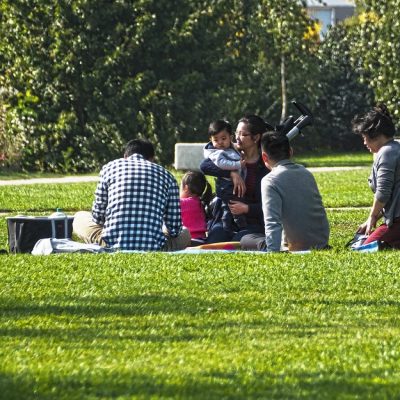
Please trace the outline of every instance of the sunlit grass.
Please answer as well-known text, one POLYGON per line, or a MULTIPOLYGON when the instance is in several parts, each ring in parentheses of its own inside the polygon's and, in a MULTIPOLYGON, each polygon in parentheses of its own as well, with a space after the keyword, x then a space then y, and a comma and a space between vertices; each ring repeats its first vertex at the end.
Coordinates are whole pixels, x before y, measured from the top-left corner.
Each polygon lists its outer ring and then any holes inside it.
MULTIPOLYGON (((322 152, 316 153, 303 153, 295 154, 294 161, 309 167, 323 167, 346 166, 370 166, 372 163, 372 155, 366 151, 361 152, 347 153, 326 153, 322 152)), ((9 170, 9 169, 0 168, 0 180, 20 179, 43 178, 61 177, 66 176, 71 176, 71 174, 49 173, 38 172, 18 171, 9 170)), ((97 176, 99 171, 93 171, 88 173, 97 176)), ((179 177, 184 174, 180 172, 174 171, 179 177)))
POLYGON ((368 185, 368 177, 370 172, 369 168, 359 170, 328 172, 315 172, 314 175, 321 193, 325 207, 361 207, 370 206, 373 201, 373 195, 368 185))
POLYGON ((61 207, 66 212, 71 212, 82 209, 90 209, 94 198, 94 192, 96 187, 96 183, 90 182, 85 183, 57 184, 38 184, 26 185, 2 186, 0 192, 0 199, 1 211, 6 212, 31 213, 47 211, 49 212, 61 207))
MULTIPOLYGON (((49 212, 54 210, 58 207, 68 212, 72 212, 80 209, 89 210, 93 202, 96 183, 91 182, 87 183, 59 184, 43 184, 12 186, 2 186, 0 192, 0 211, 5 212, 22 212, 27 213, 48 211, 49 212)), ((367 183, 369 167, 361 170, 330 172, 318 172, 314 173, 326 207, 350 207, 369 206, 372 202, 372 195, 367 183)), ((180 181, 181 175, 177 174, 177 180, 180 181)))
MULTIPOLYGON (((0 398, 9 400, 30 399, 215 399, 396 398, 400 392, 400 323, 398 298, 400 294, 398 253, 391 250, 377 254, 355 254, 344 247, 368 214, 368 209, 328 209, 331 232, 331 250, 302 255, 286 254, 274 255, 247 253, 191 255, 173 255, 160 253, 97 255, 55 255, 39 257, 28 255, 0 255, 0 398)), ((56 184, 1 187, 0 204, 7 213, 0 216, 0 249, 7 246, 6 216, 21 212, 37 215, 48 214, 59 206, 69 213, 91 207, 96 183, 56 184)), ((369 168, 362 170, 315 173, 326 207, 369 206, 372 197, 366 181, 369 168)))
POLYGON ((127 255, 3 256, 0 272, 0 361, 1 399, 133 399, 186 399, 333 398, 396 398, 400 389, 400 352, 399 281, 393 278, 400 274, 397 252, 370 255, 332 251, 300 255, 285 254, 271 255, 237 254, 200 256, 155 254, 127 255))
POLYGON ((308 167, 321 167, 344 166, 370 166, 373 161, 372 154, 367 151, 362 152, 348 153, 323 153, 301 154, 296 154, 295 152, 294 158, 295 162, 302 164, 308 167))

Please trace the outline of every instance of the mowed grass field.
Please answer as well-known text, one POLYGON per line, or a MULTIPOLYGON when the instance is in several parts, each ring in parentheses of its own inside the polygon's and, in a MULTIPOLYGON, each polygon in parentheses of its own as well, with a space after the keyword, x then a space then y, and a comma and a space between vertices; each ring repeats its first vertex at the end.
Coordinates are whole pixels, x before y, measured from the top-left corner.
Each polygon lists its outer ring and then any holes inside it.
MULTIPOLYGON (((400 269, 396 250, 365 255, 350 252, 343 246, 367 215, 372 196, 366 182, 369 171, 363 170, 315 173, 331 223, 331 250, 302 255, 249 253, 185 255, 161 254, 58 255, 38 257, 27 255, 0 255, 0 399, 365 399, 391 399, 400 397, 400 269)), ((95 184, 80 184, 1 187, 0 247, 7 246, 5 216, 18 213, 47 214, 60 206, 70 214, 78 209, 90 209, 95 184)))

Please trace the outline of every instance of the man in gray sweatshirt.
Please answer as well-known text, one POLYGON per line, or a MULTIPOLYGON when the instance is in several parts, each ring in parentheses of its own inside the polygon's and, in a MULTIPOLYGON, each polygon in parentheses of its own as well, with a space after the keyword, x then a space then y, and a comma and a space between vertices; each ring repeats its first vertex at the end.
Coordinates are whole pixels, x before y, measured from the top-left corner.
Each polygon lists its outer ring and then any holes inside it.
POLYGON ((262 157, 265 165, 272 171, 261 180, 262 200, 265 230, 265 235, 253 234, 244 236, 241 241, 242 248, 248 250, 260 250, 270 252, 276 252, 287 246, 290 251, 297 251, 313 249, 322 249, 328 247, 329 235, 329 225, 327 217, 317 185, 313 176, 306 168, 291 161, 292 151, 287 137, 277 132, 268 132, 263 135, 261 142, 262 150, 262 157), (282 242, 283 232, 285 240, 282 242))

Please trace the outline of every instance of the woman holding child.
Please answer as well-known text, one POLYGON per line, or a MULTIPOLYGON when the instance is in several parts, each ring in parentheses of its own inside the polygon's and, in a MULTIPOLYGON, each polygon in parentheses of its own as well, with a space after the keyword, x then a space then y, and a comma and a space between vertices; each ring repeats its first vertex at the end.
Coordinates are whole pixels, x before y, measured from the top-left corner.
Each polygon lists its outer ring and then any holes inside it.
POLYGON ((207 242, 212 243, 230 241, 239 241, 245 235, 251 233, 264 233, 264 227, 261 200, 261 179, 269 172, 262 161, 260 150, 260 142, 262 134, 272 127, 260 117, 255 115, 249 115, 240 119, 235 133, 236 139, 236 149, 241 153, 245 163, 242 163, 246 171, 244 180, 238 170, 224 170, 215 165, 210 158, 206 158, 202 163, 200 167, 204 174, 214 176, 218 178, 231 178, 233 185, 233 192, 238 198, 229 202, 229 208, 236 222, 239 217, 245 218, 245 223, 235 229, 225 229, 221 219, 214 221, 213 225, 208 234, 207 242))
POLYGON ((388 110, 385 105, 379 104, 364 115, 359 115, 355 116, 352 122, 353 133, 360 135, 363 138, 364 144, 372 154, 374 152, 374 160, 371 173, 369 179, 369 185, 374 194, 374 199, 368 219, 359 227, 358 233, 364 233, 368 236, 364 245, 377 240, 384 243, 393 248, 400 248, 400 143, 394 140, 395 130, 394 124, 388 110), (378 221, 383 217, 383 224, 374 230, 378 221))

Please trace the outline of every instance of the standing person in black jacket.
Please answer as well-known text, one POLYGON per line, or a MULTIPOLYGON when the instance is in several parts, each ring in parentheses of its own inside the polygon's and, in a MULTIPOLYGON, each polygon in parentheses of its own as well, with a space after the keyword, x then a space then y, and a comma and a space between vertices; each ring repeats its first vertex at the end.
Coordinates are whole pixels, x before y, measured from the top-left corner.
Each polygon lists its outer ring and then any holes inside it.
POLYGON ((245 216, 247 224, 244 228, 239 228, 234 232, 229 232, 223 229, 220 212, 213 212, 216 216, 208 233, 207 243, 212 243, 230 241, 239 241, 245 235, 251 233, 263 233, 264 229, 261 199, 261 179, 269 172, 261 159, 260 142, 262 134, 273 127, 267 123, 260 117, 256 115, 249 115, 240 119, 235 133, 237 144, 237 149, 242 152, 246 165, 247 172, 245 182, 237 171, 226 171, 219 169, 210 159, 205 159, 201 164, 200 168, 204 174, 219 177, 231 178, 234 186, 234 194, 244 201, 231 201, 229 206, 231 213, 235 216, 245 216))

